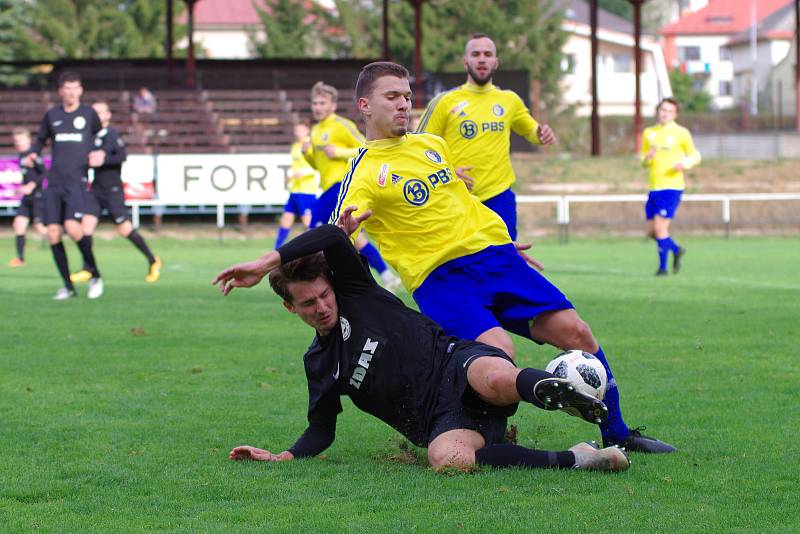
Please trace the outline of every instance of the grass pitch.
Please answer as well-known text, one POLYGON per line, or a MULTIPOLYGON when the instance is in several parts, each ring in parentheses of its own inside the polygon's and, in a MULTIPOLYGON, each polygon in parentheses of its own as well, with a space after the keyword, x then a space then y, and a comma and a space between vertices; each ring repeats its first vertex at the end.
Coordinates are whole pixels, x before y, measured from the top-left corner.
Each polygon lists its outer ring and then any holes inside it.
MULTIPOLYGON (((97 240, 96 253, 106 281, 106 293, 98 302, 85 299, 52 303, 58 280, 49 251, 31 243, 26 268, 1 270, 2 334, 0 356, 0 531, 41 531, 500 532, 797 532, 800 519, 796 501, 800 477, 799 415, 800 241, 796 238, 690 239, 683 273, 656 280, 655 244, 638 240, 576 240, 566 246, 544 241, 533 252, 546 263, 546 274, 571 298, 602 344, 618 376, 626 421, 679 446, 679 453, 663 456, 632 455, 632 469, 619 475, 566 471, 487 470, 469 475, 442 476, 426 468, 425 452, 406 446, 393 430, 345 402, 334 445, 320 458, 279 464, 230 462, 226 456, 232 446, 247 443, 281 452, 304 430, 307 395, 301 357, 312 336, 305 325, 285 312, 266 285, 223 298, 208 282, 226 265, 255 257, 271 244, 268 240, 218 243, 212 240, 181 241, 162 238, 150 242, 167 263, 161 282, 145 284, 146 263, 126 240, 97 240)), ((523 404, 512 422, 518 425, 521 445, 558 449, 600 436, 593 427, 559 412, 543 412, 523 404)), ((543 367, 557 350, 518 340, 519 365, 543 367)), ((13 240, 2 238, 0 249, 12 253, 13 240)), ((75 268, 79 257, 73 244, 67 246, 75 268)))

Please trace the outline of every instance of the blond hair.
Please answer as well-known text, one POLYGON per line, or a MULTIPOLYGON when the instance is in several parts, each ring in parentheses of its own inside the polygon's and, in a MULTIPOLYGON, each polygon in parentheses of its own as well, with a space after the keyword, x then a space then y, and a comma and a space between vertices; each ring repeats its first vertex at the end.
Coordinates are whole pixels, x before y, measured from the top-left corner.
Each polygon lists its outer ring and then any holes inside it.
POLYGON ((325 95, 330 97, 333 102, 337 102, 338 98, 338 92, 336 88, 321 81, 316 82, 311 90, 311 97, 313 98, 317 96, 325 95))

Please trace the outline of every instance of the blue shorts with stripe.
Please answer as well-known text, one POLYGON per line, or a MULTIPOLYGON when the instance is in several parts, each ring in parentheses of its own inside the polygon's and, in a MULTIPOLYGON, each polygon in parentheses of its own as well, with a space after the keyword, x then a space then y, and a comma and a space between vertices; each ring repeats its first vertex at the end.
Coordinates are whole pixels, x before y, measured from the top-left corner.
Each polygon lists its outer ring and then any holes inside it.
POLYGON ((663 218, 673 219, 680 202, 683 190, 676 190, 667 189, 663 190, 650 191, 645 207, 646 220, 652 220, 656 214, 663 218))
POLYGON ((317 200, 316 195, 308 193, 291 193, 284 207, 284 212, 291 213, 301 217, 303 216, 312 214, 317 200))
POLYGON ((488 207, 500 216, 506 225, 512 241, 516 241, 517 237, 517 221, 516 198, 514 192, 509 189, 497 195, 484 201, 483 204, 488 207))
POLYGON ((517 252, 513 244, 492 246, 473 254, 452 260, 434 269, 412 295, 422 313, 438 323, 450 335, 472 340, 491 328, 499 326, 513 333, 531 339, 530 322, 542 312, 574 308, 572 304, 560 290, 527 264, 517 252))
POLYGON ((336 208, 341 185, 341 182, 337 182, 321 194, 313 208, 310 226, 312 228, 329 223, 329 220, 336 208))

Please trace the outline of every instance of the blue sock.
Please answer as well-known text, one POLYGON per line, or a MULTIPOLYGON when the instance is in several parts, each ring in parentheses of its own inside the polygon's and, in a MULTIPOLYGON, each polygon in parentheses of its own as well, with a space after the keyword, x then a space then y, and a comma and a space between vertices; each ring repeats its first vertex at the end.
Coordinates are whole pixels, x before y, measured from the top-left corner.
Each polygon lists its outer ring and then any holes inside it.
POLYGON ((609 441, 613 443, 620 443, 626 439, 630 433, 629 429, 622 418, 618 388, 609 365, 601 347, 594 355, 603 365, 606 371, 608 379, 608 383, 606 393, 602 400, 606 405, 608 409, 608 420, 600 426, 601 433, 605 441, 609 441))
POLYGON ((275 245, 275 249, 279 248, 286 240, 290 232, 290 228, 284 228, 280 227, 277 235, 275 245))
POLYGON ((677 253, 680 248, 678 244, 670 237, 665 238, 668 240, 668 245, 673 254, 677 253))
POLYGON ((669 252, 671 249, 669 243, 671 241, 670 238, 666 238, 662 239, 657 239, 657 243, 659 259, 659 270, 666 270, 669 252))
POLYGON ((388 268, 381 256, 377 248, 371 243, 368 243, 358 251, 365 256, 370 266, 379 273, 383 273, 388 268))

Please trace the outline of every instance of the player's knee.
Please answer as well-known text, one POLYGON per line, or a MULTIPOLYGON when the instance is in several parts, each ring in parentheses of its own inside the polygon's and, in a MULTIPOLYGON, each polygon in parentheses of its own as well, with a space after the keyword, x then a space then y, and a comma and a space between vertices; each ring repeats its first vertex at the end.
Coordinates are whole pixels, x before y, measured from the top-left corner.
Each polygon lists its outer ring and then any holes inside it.
POLYGON ((55 244, 60 240, 61 236, 61 231, 59 227, 55 226, 48 226, 46 230, 47 239, 51 244, 55 244))
POLYGON ((455 446, 455 443, 447 446, 432 447, 428 449, 428 457, 431 467, 435 470, 440 470, 449 468, 453 468, 461 470, 469 470, 475 463, 475 452, 461 447, 455 446))
POLYGON ((506 370, 492 370, 487 373, 485 382, 488 388, 493 394, 493 399, 489 400, 500 400, 507 396, 508 392, 512 392, 516 390, 516 377, 517 373, 506 370))
POLYGON ((570 337, 573 343, 570 348, 577 348, 592 353, 596 352, 598 349, 598 345, 588 324, 580 318, 573 322, 571 328, 570 337))

